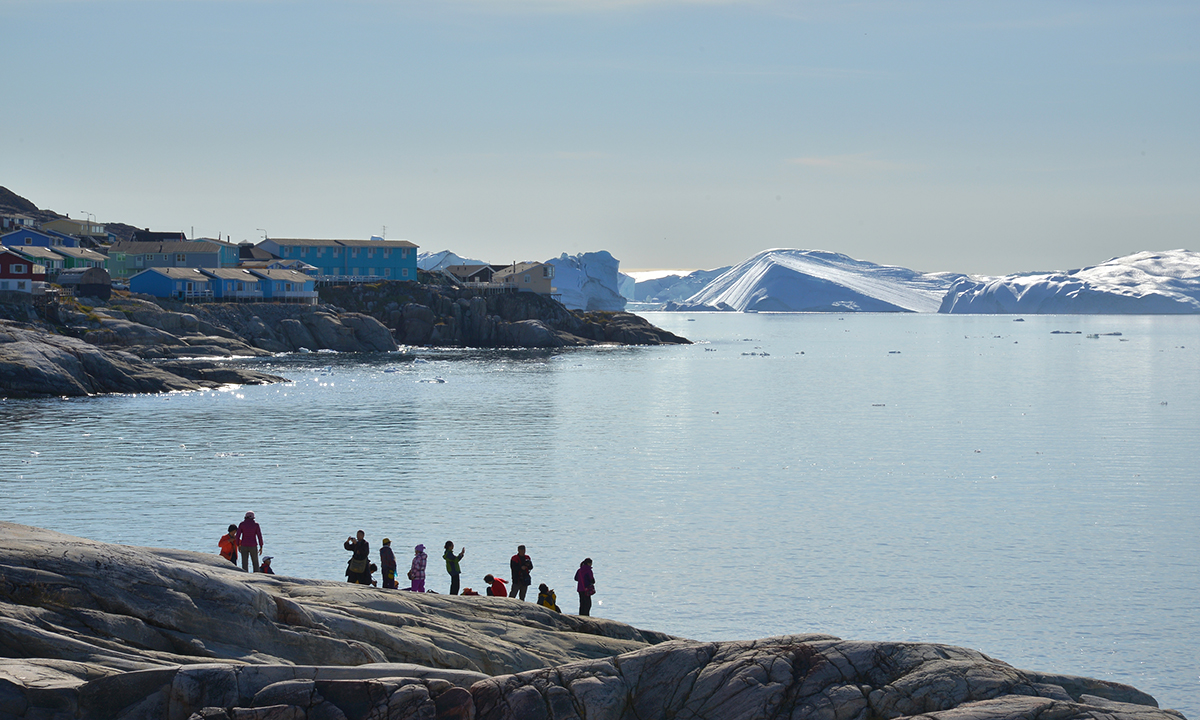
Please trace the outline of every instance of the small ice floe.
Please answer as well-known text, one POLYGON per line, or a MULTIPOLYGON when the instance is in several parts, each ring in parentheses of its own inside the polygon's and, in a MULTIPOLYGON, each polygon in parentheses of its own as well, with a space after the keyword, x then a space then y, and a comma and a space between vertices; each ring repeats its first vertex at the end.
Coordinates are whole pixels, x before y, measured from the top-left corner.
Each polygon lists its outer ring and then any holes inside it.
POLYGON ((437 378, 425 379, 420 380, 419 382, 423 383, 438 384, 442 384, 447 383, 445 379, 438 377, 437 378))
POLYGON ((38 451, 30 451, 30 455, 35 457, 40 455, 41 453, 38 451))
POLYGON ((312 352, 311 350, 305 347, 301 346, 302 347, 297 348, 297 352, 303 354, 307 354, 312 352))
POLYGON ((1092 333, 1085 336, 1089 339, 1097 339, 1101 336, 1100 335, 1095 333, 1092 333))
POLYGON ((872 407, 885 407, 886 405, 882 403, 874 403, 873 402, 872 407))
POLYGON ((1054 330, 1049 334, 1082 334, 1081 331, 1070 331, 1054 330))
POLYGON ((400 370, 396 368, 388 368, 383 371, 386 373, 395 373, 400 372, 400 370))
POLYGON ((770 354, 766 352, 756 352, 752 351, 750 352, 743 352, 741 356, 751 356, 766 357, 770 354))
POLYGON ((337 352, 336 350, 325 348, 317 350, 317 353, 322 354, 336 354, 337 352))
POLYGON ((427 364, 430 362, 426 359, 422 358, 417 358, 413 360, 414 364, 427 364))

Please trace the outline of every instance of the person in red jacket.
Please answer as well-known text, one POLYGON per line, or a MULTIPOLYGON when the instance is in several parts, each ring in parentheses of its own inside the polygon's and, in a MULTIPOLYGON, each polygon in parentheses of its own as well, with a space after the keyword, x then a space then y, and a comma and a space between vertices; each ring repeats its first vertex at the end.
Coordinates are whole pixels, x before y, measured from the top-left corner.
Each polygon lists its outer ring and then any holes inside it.
POLYGON ((238 526, 231 523, 228 527, 228 532, 219 539, 219 555, 235 565, 237 564, 237 534, 238 526))
POLYGON ((488 584, 487 591, 487 596, 507 597, 507 582, 503 579, 495 577, 491 574, 486 574, 483 581, 488 584))

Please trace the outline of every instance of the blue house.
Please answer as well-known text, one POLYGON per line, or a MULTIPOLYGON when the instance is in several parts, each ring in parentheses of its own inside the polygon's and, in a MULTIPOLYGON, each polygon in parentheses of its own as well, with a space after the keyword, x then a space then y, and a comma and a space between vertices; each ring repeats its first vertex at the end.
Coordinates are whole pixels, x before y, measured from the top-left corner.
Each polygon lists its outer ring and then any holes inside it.
POLYGON ((316 304, 318 294, 315 288, 316 278, 296 270, 282 269, 250 269, 248 272, 262 279, 263 296, 265 300, 280 302, 295 302, 309 304, 316 304))
POLYGON ((261 302, 264 298, 263 285, 266 281, 243 268, 229 268, 211 269, 201 268, 200 272, 210 278, 214 299, 223 302, 261 302))
POLYGON ((169 298, 189 302, 208 300, 214 298, 210 278, 194 268, 157 267, 147 269, 131 277, 129 281, 130 292, 141 293, 161 298, 169 298))
POLYGON ((0 245, 15 247, 23 246, 28 247, 78 247, 78 242, 76 238, 58 233, 41 231, 28 228, 23 228, 0 236, 0 245))
POLYGON ((285 261, 299 260, 316 268, 315 278, 319 281, 356 282, 382 280, 417 280, 417 245, 407 241, 389 240, 265 239, 256 246, 285 261))

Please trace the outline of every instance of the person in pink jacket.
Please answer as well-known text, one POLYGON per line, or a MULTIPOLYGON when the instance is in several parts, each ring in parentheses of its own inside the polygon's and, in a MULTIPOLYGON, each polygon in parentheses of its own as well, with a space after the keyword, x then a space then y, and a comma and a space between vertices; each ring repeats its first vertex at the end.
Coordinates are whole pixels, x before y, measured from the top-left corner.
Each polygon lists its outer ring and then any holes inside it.
POLYGON ((425 587, 427 555, 424 551, 426 547, 422 544, 418 544, 414 550, 414 555, 408 576, 411 581, 411 586, 409 589, 415 592, 425 593, 425 587))
POLYGON ((260 527, 255 520, 255 513, 247 512, 243 521, 238 527, 236 541, 239 549, 241 560, 241 566, 244 571, 248 571, 251 559, 253 566, 253 572, 259 572, 259 562, 258 558, 263 546, 263 539, 260 527))

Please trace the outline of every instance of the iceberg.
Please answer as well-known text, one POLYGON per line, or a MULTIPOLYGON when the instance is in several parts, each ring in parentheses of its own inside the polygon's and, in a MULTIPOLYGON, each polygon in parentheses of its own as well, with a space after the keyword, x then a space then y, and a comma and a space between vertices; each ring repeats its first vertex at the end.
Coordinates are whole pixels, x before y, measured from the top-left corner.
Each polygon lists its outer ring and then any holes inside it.
POLYGON ((554 285, 560 301, 568 309, 590 311, 620 311, 625 309, 626 299, 620 294, 619 261, 606 251, 598 251, 569 256, 565 252, 559 257, 545 262, 554 266, 554 285))
POLYGON ((944 297, 939 312, 953 314, 1179 314, 1200 313, 1200 253, 1179 249, 1159 252, 1146 251, 1110 259, 1098 265, 1062 273, 1021 274, 998 277, 963 277, 955 282, 944 297))
POLYGON ((638 302, 659 303, 684 301, 704 288, 712 281, 731 269, 731 265, 711 270, 698 270, 690 272, 683 271, 661 274, 656 274, 652 277, 645 277, 638 280, 635 286, 632 299, 638 302))
POLYGON ((817 250, 771 249, 762 252, 731 268, 679 305, 670 304, 667 309, 724 309, 749 312, 938 312, 943 297, 953 284, 966 276, 952 273, 923 273, 902 267, 881 265, 851 258, 843 254, 817 250))
POLYGON ((439 271, 449 266, 458 265, 484 265, 484 261, 463 258, 448 250, 438 252, 418 253, 417 264, 419 269, 434 272, 439 271))

